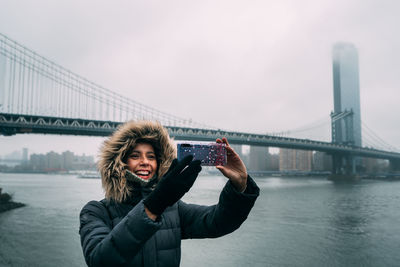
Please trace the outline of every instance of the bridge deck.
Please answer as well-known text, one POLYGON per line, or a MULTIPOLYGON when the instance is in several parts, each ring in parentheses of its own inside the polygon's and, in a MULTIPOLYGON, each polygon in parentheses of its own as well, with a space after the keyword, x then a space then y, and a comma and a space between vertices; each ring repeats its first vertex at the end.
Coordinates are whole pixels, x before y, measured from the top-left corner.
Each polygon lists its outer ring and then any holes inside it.
MULTIPOLYGON (((178 140, 213 141, 217 138, 226 137, 233 144, 238 144, 299 149, 327 152, 331 154, 345 154, 357 156, 400 160, 400 153, 390 152, 368 148, 337 144, 326 142, 304 139, 291 138, 250 133, 228 131, 220 130, 167 126, 170 136, 178 140)), ((109 136, 122 122, 90 120, 29 115, 0 113, 0 134, 7 135, 21 134, 25 133, 74 135, 97 136, 109 136)))

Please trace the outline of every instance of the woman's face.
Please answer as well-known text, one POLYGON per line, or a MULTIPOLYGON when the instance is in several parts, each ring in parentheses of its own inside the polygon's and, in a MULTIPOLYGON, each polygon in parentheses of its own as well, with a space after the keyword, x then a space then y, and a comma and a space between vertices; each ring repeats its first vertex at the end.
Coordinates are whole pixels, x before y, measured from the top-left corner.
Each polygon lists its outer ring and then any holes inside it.
POLYGON ((157 162, 155 153, 152 145, 145 143, 138 143, 134 148, 127 160, 128 170, 134 173, 143 179, 147 180, 151 178, 155 175, 157 168, 157 162))

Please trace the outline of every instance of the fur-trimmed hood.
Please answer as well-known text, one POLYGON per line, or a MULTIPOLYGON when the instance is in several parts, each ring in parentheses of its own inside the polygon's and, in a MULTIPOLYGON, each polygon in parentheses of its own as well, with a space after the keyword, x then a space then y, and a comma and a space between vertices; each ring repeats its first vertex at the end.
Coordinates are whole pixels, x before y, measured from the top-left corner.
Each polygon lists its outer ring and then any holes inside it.
POLYGON ((162 177, 168 169, 172 161, 176 156, 176 150, 174 145, 169 136, 167 129, 157 122, 145 121, 130 121, 121 125, 103 144, 100 151, 100 157, 98 166, 102 179, 102 184, 106 198, 119 202, 123 202, 129 198, 131 193, 130 186, 125 178, 127 164, 126 159, 130 150, 134 147, 138 139, 144 139, 156 143, 159 148, 158 163, 158 170, 157 172, 158 178, 162 177))

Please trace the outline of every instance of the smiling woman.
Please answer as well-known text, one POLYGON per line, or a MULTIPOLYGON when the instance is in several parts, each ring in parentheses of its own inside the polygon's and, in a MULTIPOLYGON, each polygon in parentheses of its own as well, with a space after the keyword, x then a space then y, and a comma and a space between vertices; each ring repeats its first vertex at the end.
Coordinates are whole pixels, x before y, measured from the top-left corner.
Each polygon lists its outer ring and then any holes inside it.
POLYGON ((223 175, 229 179, 221 193, 217 204, 209 206, 187 204, 180 199, 191 189, 201 169, 200 160, 193 160, 192 154, 178 161, 176 157, 176 149, 165 128, 159 123, 144 121, 136 122, 132 121, 124 124, 105 142, 101 150, 99 166, 106 198, 100 201, 91 201, 84 206, 80 214, 80 229, 81 243, 86 262, 90 266, 179 266, 181 258, 181 240, 186 239, 219 237, 235 231, 245 221, 259 194, 259 188, 247 174, 246 168, 239 156, 230 146, 226 138, 215 140, 220 143, 224 143, 228 153, 226 166, 215 166, 223 175))

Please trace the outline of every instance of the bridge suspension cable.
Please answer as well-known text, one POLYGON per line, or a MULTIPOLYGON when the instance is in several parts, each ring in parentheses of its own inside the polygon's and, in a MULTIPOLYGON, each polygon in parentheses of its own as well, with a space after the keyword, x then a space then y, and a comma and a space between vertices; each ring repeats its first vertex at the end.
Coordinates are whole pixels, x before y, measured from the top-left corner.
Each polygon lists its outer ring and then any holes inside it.
POLYGON ((400 150, 397 148, 391 145, 386 142, 381 138, 370 128, 362 121, 361 120, 362 128, 363 140, 364 146, 367 146, 384 150, 396 152, 400 152, 400 150))
POLYGON ((133 119, 143 119, 156 120, 165 125, 198 128, 216 128, 164 112, 143 104, 107 89, 39 55, 33 51, 0 33, 0 111, 7 113, 76 118, 99 120, 122 121, 133 119))
POLYGON ((314 121, 303 126, 288 130, 277 132, 270 133, 270 135, 276 136, 289 137, 297 137, 302 136, 302 137, 306 136, 306 138, 312 138, 318 140, 324 140, 329 137, 327 136, 323 136, 323 134, 321 134, 320 130, 328 130, 325 132, 330 133, 328 132, 330 131, 325 128, 330 128, 330 120, 329 116, 324 116, 314 121))

